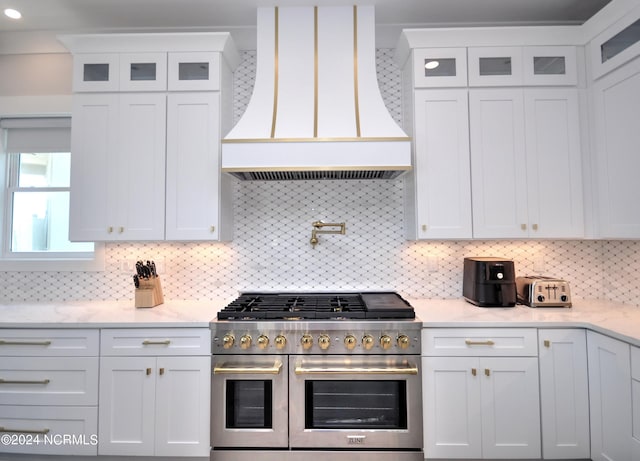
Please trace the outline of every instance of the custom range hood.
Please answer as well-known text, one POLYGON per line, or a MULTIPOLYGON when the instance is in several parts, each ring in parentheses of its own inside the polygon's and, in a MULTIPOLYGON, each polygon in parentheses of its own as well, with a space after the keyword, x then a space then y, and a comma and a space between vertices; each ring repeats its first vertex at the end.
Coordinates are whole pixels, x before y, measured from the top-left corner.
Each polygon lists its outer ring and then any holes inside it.
POLYGON ((374 6, 257 8, 257 67, 253 93, 247 109, 237 124, 222 141, 222 171, 244 180, 342 179, 393 179, 411 168, 410 139, 389 115, 379 91, 375 63, 374 6))

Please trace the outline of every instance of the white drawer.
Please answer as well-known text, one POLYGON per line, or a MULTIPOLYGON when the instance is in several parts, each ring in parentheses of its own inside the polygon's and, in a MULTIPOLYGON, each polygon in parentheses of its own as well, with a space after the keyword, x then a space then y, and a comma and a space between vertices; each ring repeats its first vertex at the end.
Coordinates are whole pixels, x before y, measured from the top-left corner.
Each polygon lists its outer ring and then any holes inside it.
POLYGON ((631 346, 631 372, 632 378, 636 380, 640 380, 640 347, 631 346))
POLYGON ((0 452, 17 453, 67 455, 97 455, 97 407, 17 406, 0 406, 0 436, 4 436, 0 445, 0 452), (8 435, 8 443, 4 443, 8 435))
POLYGON ((0 356, 98 356, 99 348, 99 331, 88 329, 0 329, 0 356))
POLYGON ((36 357, 5 357, 0 362, 0 404, 41 405, 97 405, 98 397, 98 383, 99 357, 79 357, 75 358, 57 357, 44 358, 36 357))
POLYGON ((172 328, 168 329, 123 329, 101 330, 101 355, 106 356, 165 356, 187 355, 191 356, 206 355, 211 355, 211 339, 210 330, 206 328, 172 328))
POLYGON ((536 329, 526 328, 519 329, 509 328, 427 328, 422 331, 422 356, 538 356, 536 329))

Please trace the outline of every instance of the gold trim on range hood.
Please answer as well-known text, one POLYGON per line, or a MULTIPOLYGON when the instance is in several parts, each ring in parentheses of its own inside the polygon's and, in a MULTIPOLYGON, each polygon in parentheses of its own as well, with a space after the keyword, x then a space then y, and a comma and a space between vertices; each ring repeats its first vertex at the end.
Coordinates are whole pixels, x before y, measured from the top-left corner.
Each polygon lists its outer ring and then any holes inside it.
MULTIPOLYGON (((313 117, 310 135, 292 136, 278 136, 277 132, 282 123, 279 100, 283 91, 287 92, 287 87, 281 87, 281 59, 290 59, 281 55, 281 19, 279 7, 273 7, 273 64, 272 106, 269 135, 259 135, 238 127, 242 125, 242 119, 222 142, 222 171, 231 174, 243 180, 270 179, 394 179, 411 168, 410 153, 411 140, 392 120, 384 105, 375 80, 375 96, 382 102, 383 111, 382 116, 388 118, 392 126, 390 130, 381 130, 383 135, 363 135, 361 124, 361 107, 358 30, 358 7, 354 5, 347 10, 343 7, 342 15, 351 10, 352 36, 352 85, 353 98, 351 108, 355 131, 352 136, 326 136, 326 131, 319 135, 319 107, 321 103, 319 70, 321 63, 320 53, 319 7, 313 7, 313 117)), ((370 9, 368 19, 373 26, 373 7, 364 7, 370 9)), ((373 48, 373 71, 375 74, 375 48, 373 48)), ((251 105, 258 89, 254 88, 251 105)), ((259 41, 257 53, 261 54, 259 41)), ((256 79, 261 75, 258 68, 256 79)), ((260 40, 260 21, 258 39, 260 40)), ((347 108, 340 115, 347 113, 347 108)), ((327 55, 325 46, 325 61, 327 55)))

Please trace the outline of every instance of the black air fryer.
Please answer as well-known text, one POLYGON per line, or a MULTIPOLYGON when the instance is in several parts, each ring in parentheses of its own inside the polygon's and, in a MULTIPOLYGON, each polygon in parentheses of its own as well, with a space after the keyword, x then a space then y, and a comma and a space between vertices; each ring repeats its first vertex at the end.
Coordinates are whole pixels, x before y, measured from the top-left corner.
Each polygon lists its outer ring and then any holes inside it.
POLYGON ((516 289, 514 263, 510 260, 492 257, 466 257, 464 261, 463 292, 463 297, 469 302, 481 307, 513 307, 516 303, 516 289))

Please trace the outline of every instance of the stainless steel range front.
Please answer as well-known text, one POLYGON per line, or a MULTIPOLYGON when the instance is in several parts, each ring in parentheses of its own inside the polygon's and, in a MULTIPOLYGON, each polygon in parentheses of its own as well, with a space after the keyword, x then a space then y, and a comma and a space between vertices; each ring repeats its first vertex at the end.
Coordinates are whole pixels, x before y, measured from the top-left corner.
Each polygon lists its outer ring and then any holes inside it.
POLYGON ((419 461, 423 459, 420 353, 420 321, 416 320, 413 308, 396 293, 299 293, 265 294, 251 293, 243 295, 218 314, 218 319, 212 323, 213 360, 211 426, 212 461, 245 461, 258 456, 261 461, 308 461, 309 455, 318 461, 364 460, 419 461))

